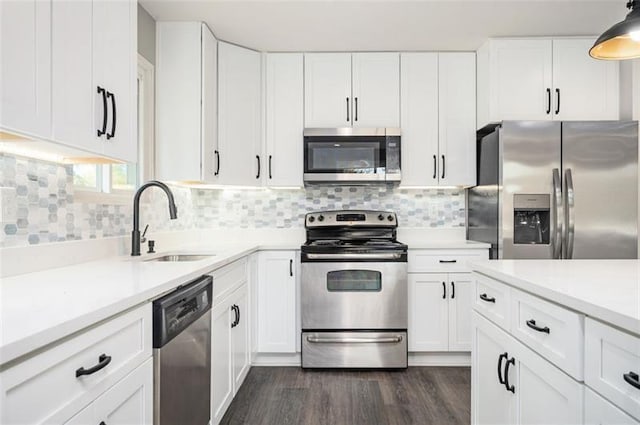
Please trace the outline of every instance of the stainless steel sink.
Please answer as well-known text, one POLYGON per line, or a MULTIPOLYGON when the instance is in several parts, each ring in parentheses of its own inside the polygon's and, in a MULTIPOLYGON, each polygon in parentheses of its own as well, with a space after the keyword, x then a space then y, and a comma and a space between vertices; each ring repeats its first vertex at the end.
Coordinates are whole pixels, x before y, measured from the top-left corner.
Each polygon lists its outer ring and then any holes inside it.
POLYGON ((149 259, 144 261, 153 262, 151 261, 162 262, 180 262, 197 261, 206 259, 214 257, 216 255, 205 255, 183 254, 173 254, 169 255, 166 255, 149 259))

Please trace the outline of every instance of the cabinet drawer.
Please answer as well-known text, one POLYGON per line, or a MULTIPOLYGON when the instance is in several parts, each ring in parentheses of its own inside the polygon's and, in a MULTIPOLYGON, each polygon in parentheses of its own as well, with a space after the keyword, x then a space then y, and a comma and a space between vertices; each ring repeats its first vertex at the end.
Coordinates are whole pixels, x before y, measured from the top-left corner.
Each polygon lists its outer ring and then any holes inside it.
POLYGON ((592 388, 635 418, 640 420, 640 389, 626 380, 634 382, 639 386, 637 375, 640 375, 640 337, 634 336, 618 330, 587 317, 585 329, 585 383, 592 388))
POLYGON ((601 397, 589 388, 586 388, 585 393, 585 425, 640 425, 640 422, 636 421, 611 403, 601 397))
POLYGON ((511 288, 511 319, 510 328, 512 334, 542 356, 579 381, 583 381, 584 325, 584 316, 516 289, 511 288))
POLYGON ((475 283, 474 300, 473 304, 475 310, 479 312, 505 330, 509 331, 510 309, 510 287, 506 285, 476 273, 474 273, 475 283))
POLYGON ((214 306, 229 295, 242 284, 247 282, 247 258, 245 257, 221 268, 221 269, 215 271, 211 274, 213 278, 213 296, 214 306))
POLYGON ((408 255, 408 269, 409 273, 433 272, 469 272, 469 262, 488 258, 488 251, 474 249, 470 250, 458 249, 456 250, 453 249, 449 250, 409 250, 408 255))
POLYGON ((152 337, 151 304, 147 303, 143 306, 130 311, 79 334, 55 346, 9 368, 0 373, 1 403, 2 407, 0 423, 17 424, 62 423, 151 356, 152 352, 152 337), (86 371, 100 364, 107 365, 91 374, 76 376, 82 367, 86 371), (100 356, 110 356, 110 360, 100 356))

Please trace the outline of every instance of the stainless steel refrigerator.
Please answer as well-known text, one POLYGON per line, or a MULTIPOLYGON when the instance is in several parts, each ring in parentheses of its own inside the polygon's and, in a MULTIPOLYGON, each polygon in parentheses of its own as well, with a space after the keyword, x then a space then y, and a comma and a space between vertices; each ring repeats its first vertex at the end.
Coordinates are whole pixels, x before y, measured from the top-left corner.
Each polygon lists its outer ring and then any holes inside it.
POLYGON ((477 186, 467 190, 467 239, 491 243, 491 258, 585 259, 589 258, 612 259, 637 258, 638 234, 638 123, 617 121, 567 122, 523 121, 507 121, 478 130, 477 145, 477 186))

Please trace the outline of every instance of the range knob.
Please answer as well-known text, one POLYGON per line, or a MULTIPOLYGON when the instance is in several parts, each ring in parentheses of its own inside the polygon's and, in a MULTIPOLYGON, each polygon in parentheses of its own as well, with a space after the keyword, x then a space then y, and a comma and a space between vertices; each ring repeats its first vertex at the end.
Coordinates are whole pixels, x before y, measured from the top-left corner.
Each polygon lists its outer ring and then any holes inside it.
POLYGON ((384 220, 384 218, 383 214, 379 214, 378 217, 378 218, 380 221, 384 220))
POLYGON ((390 215, 387 217, 388 221, 392 222, 394 219, 393 215, 390 215))
POLYGON ((309 222, 312 223, 315 221, 315 217, 314 216, 310 216, 308 219, 309 222))
POLYGON ((318 219, 320 222, 324 221, 324 217, 323 215, 319 215, 318 218, 318 219))

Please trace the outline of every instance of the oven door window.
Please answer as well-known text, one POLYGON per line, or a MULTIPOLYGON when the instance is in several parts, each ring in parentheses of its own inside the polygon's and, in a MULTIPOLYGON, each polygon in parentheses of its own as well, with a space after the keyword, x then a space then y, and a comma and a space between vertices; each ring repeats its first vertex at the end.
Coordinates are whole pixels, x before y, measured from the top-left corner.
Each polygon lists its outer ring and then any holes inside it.
POLYGON ((330 292, 381 292, 382 283, 381 272, 370 270, 340 270, 338 271, 331 271, 327 273, 327 290, 330 292))
POLYGON ((305 138, 305 173, 343 173, 376 174, 385 172, 385 145, 374 138, 358 136, 360 137, 343 138, 333 141, 328 141, 324 138, 305 138))

